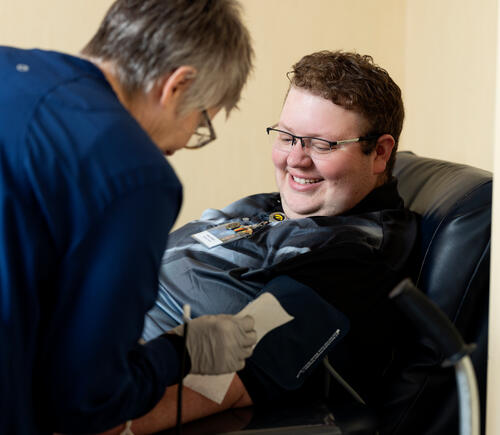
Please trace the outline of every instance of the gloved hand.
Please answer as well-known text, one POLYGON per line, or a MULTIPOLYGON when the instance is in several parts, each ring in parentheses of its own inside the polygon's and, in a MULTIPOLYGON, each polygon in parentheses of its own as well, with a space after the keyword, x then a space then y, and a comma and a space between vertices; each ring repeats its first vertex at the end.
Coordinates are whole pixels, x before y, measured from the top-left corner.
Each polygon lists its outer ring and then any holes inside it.
MULTIPOLYGON (((245 359, 251 355, 257 338, 254 328, 254 319, 250 316, 239 318, 232 315, 204 315, 189 321, 186 347, 191 359, 191 374, 219 374, 235 372, 242 369, 245 364, 245 359)), ((183 336, 184 326, 180 325, 168 332, 183 336)))

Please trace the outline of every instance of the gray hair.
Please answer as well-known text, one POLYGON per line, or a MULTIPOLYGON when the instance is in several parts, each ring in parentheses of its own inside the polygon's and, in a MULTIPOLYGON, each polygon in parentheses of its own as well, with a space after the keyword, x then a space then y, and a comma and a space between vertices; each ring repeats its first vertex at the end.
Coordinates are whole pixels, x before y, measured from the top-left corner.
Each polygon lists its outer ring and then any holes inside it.
POLYGON ((185 113, 196 108, 224 107, 227 114, 236 106, 252 66, 253 54, 249 32, 242 22, 240 6, 236 0, 116 0, 109 9, 96 34, 84 48, 82 54, 100 61, 113 63, 117 78, 127 95, 132 96, 139 91, 148 92, 161 77, 174 71, 180 66, 187 65, 194 67, 197 72, 193 83, 187 91, 180 110, 185 113))

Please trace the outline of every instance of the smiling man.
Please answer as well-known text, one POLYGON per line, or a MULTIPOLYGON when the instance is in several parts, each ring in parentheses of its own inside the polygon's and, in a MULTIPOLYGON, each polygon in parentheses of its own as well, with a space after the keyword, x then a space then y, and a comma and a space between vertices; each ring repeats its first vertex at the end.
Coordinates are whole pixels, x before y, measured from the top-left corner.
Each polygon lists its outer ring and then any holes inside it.
MULTIPOLYGON (((216 313, 235 313, 251 301, 277 277, 291 276, 305 296, 288 328, 283 327, 261 341, 244 369, 238 372, 223 402, 218 404, 186 388, 183 417, 189 420, 232 407, 266 403, 302 385, 296 381, 305 370, 306 377, 315 371, 306 363, 317 350, 310 345, 311 339, 328 327, 329 316, 320 316, 309 303, 302 285, 314 290, 329 307, 334 307, 348 319, 350 326, 347 336, 332 340, 336 347, 327 349, 331 363, 366 402, 375 403, 384 372, 391 361, 394 344, 391 337, 391 311, 385 296, 407 273, 417 232, 416 216, 404 208, 392 171, 404 116, 400 89, 385 70, 374 64, 372 58, 352 53, 322 51, 303 57, 288 75, 291 84, 278 123, 268 128, 277 184, 279 192, 254 195, 240 200, 221 210, 208 209, 201 217, 171 234, 161 270, 159 299, 146 318, 144 338, 149 340, 182 322, 182 305, 191 303, 193 316, 216 313)), ((136 433, 158 430, 174 423, 172 401, 176 393, 172 388, 154 410, 131 426, 136 433)))
POLYGON ((309 91, 293 86, 288 93, 277 128, 268 128, 268 134, 272 137, 273 147, 272 157, 276 170, 276 178, 281 197, 283 209, 289 218, 298 218, 310 216, 331 216, 338 215, 350 209, 362 200, 368 193, 386 181, 386 164, 395 144, 395 138, 389 134, 363 133, 372 128, 360 113, 343 107, 309 91), (375 145, 372 153, 366 154, 361 147, 359 142, 371 142, 375 145))

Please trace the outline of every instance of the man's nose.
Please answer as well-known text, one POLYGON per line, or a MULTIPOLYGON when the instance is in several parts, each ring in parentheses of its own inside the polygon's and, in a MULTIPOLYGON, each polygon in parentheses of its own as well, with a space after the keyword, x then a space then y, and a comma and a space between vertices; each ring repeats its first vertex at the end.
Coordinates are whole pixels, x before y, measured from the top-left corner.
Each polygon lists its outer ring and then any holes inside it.
POLYGON ((301 139, 296 139, 294 145, 292 146, 287 159, 287 165, 289 166, 296 167, 300 166, 302 167, 310 165, 312 161, 309 155, 307 154, 305 146, 303 146, 301 139))

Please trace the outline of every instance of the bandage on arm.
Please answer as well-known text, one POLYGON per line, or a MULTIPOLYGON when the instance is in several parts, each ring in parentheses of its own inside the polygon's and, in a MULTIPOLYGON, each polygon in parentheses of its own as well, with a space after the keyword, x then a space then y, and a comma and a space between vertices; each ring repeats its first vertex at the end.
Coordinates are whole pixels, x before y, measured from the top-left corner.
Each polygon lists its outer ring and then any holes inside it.
MULTIPOLYGON (((283 308, 277 299, 270 293, 265 292, 256 299, 250 303, 238 313, 234 316, 242 318, 249 315, 254 319, 257 344, 270 331, 294 319, 283 308)), ((216 376, 195 375, 191 374, 184 379, 184 385, 205 396, 209 399, 217 403, 222 403, 234 377, 235 373, 230 373, 216 376)))

